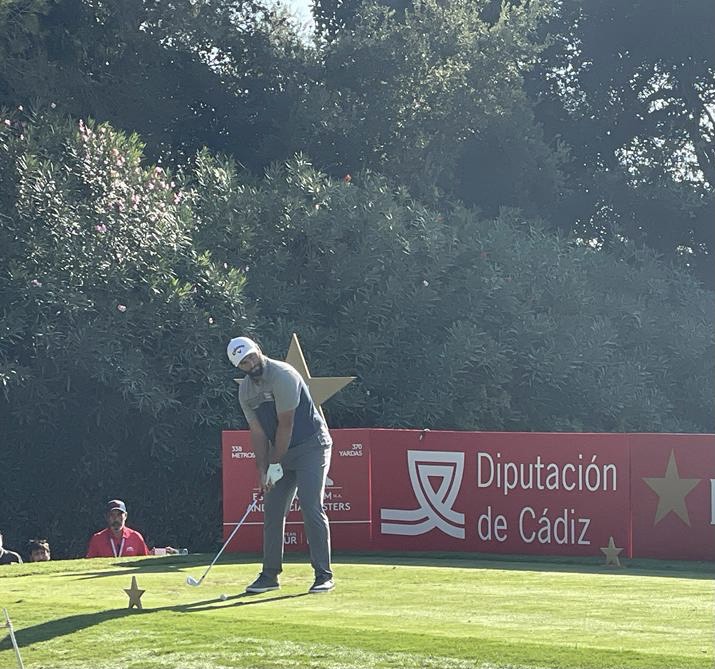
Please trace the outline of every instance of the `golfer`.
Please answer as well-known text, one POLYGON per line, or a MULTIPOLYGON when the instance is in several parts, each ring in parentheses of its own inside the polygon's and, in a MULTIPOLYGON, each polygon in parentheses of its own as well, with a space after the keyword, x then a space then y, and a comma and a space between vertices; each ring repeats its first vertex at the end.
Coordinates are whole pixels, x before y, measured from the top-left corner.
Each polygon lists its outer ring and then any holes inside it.
POLYGON ((280 588, 278 578, 282 570, 285 519, 297 491, 300 502, 315 580, 308 592, 313 593, 328 592, 334 588, 331 559, 329 522, 323 508, 325 482, 330 463, 332 442, 326 423, 314 404, 306 384, 298 372, 289 364, 266 357, 255 342, 246 337, 236 337, 230 341, 227 351, 230 361, 247 375, 240 385, 239 401, 250 428, 251 441, 259 476, 259 485, 264 495, 263 567, 257 579, 245 589, 249 593, 261 593, 280 588))

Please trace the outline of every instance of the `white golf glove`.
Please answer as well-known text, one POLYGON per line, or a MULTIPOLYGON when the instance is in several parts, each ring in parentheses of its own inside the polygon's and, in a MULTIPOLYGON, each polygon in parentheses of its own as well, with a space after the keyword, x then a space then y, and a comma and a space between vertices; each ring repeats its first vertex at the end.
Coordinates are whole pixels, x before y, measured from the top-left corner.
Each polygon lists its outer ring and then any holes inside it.
POLYGON ((267 484, 272 487, 275 483, 281 479, 283 475, 283 471, 282 466, 278 463, 270 464, 267 470, 266 479, 267 484))

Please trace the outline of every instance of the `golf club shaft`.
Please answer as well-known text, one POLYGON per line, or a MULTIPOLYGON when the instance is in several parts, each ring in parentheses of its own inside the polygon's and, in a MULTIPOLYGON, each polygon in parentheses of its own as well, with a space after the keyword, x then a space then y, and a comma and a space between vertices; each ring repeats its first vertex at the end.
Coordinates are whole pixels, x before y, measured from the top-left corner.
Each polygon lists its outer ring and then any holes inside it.
POLYGON ((7 627, 9 631, 9 635, 15 652, 19 668, 20 669, 24 669, 24 665, 14 633, 14 630, 6 608, 3 608, 4 618, 5 616, 6 622, 5 627, 7 627))
POLYGON ((258 498, 255 498, 248 506, 243 516, 231 533, 213 560, 199 580, 198 585, 202 582, 212 567, 219 558, 247 517, 251 511, 255 509, 258 502, 258 498))

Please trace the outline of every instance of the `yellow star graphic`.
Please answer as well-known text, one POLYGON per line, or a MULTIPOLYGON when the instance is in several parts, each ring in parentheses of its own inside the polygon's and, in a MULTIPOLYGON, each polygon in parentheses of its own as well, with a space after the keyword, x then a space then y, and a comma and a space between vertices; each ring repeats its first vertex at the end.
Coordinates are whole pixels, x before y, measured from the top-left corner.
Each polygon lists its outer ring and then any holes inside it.
POLYGON ((324 418, 321 405, 340 390, 354 380, 357 377, 321 377, 313 378, 310 374, 301 348, 296 334, 293 333, 288 353, 286 357, 286 362, 292 365, 300 374, 308 386, 312 398, 318 410, 324 418))
POLYGON ((606 566, 612 565, 619 567, 621 566, 620 561, 618 556, 622 552, 623 548, 616 548, 614 540, 610 535, 608 545, 607 547, 601 547, 600 549, 606 557, 606 566))
POLYGON ((690 527, 690 521, 685 498, 702 479, 692 479, 680 478, 673 450, 671 451, 665 475, 661 478, 642 478, 646 483, 659 496, 654 525, 656 524, 672 511, 677 515, 690 527))
POLYGON ((132 576, 131 588, 124 590, 129 597, 129 603, 128 608, 132 609, 131 608, 135 606, 139 609, 142 609, 141 598, 145 591, 146 590, 139 589, 137 583, 136 576, 132 576))

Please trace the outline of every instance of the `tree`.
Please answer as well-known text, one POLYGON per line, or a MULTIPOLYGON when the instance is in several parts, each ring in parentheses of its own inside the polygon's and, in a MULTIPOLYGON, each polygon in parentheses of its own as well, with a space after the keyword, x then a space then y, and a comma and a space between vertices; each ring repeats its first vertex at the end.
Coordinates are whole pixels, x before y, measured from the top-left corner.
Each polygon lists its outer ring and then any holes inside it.
POLYGON ((715 23, 715 8, 709 3, 688 0, 675 6, 669 3, 636 1, 628 3, 603 1, 564 3, 562 14, 549 26, 557 36, 530 81, 532 96, 538 100, 537 117, 544 126, 548 138, 559 138, 567 144, 572 155, 568 170, 569 195, 552 220, 563 228, 573 229, 575 223, 583 235, 608 243, 619 233, 638 240, 671 258, 679 256, 708 285, 713 287, 713 235, 715 172, 715 120, 712 113, 715 100, 715 72, 712 49, 712 27, 715 23))
MULTIPOLYGON (((312 11, 318 35, 322 40, 333 41, 342 31, 349 30, 364 4, 363 0, 313 0, 313 7, 312 11)), ((414 6, 412 0, 380 0, 379 4, 400 13, 414 6)))
POLYGON ((379 2, 363 4, 345 28, 323 47, 324 72, 312 87, 304 108, 304 149, 318 164, 336 177, 368 168, 395 180, 421 199, 436 202, 440 194, 450 201, 458 197, 495 215, 500 206, 518 206, 531 213, 545 214, 561 196, 560 151, 545 144, 524 89, 524 74, 533 66, 543 46, 536 38, 537 30, 552 10, 548 3, 534 2, 505 7, 494 21, 484 17, 490 2, 421 0, 399 13, 379 2))
POLYGON ((494 216, 501 206, 517 206, 528 214, 540 216, 548 226, 608 245, 624 235, 680 262, 711 288, 715 283, 712 257, 715 210, 713 195, 715 77, 711 44, 715 12, 713 5, 692 0, 675 6, 664 2, 617 3, 612 0, 557 3, 487 2, 443 2, 316 0, 315 17, 326 41, 327 85, 319 108, 330 113, 317 146, 307 143, 311 155, 335 174, 367 166, 393 176, 414 189, 413 171, 422 166, 426 183, 437 184, 444 193, 494 216), (452 61, 494 77, 465 88, 465 98, 453 96, 452 88, 458 80, 435 67, 445 88, 431 91, 429 77, 412 62, 418 54, 427 54, 425 65, 438 62, 445 52, 434 49, 436 35, 460 54, 452 61), (493 82, 514 99, 495 110, 480 108, 476 101, 488 98, 493 82), (428 98, 419 111, 435 124, 428 131, 409 97, 428 98), (527 49, 521 54, 509 48, 496 52, 503 44, 527 49), (436 159, 429 141, 445 149, 436 159), (327 91, 339 90, 338 102, 333 104, 327 91), (487 39, 486 50, 480 38, 464 39, 464 32, 487 39), (504 78, 503 67, 520 76, 504 78), (404 90, 386 96, 403 81, 404 90), (361 70, 374 73, 372 79, 362 77, 361 70), (477 120, 464 121, 474 109, 477 120), (498 52, 496 64, 488 57, 498 52))
POLYGON ((287 114, 292 91, 302 85, 308 65, 305 47, 289 24, 289 19, 258 0, 214 0, 163 2, 152 0, 125 0, 118 2, 75 0, 8 0, 0 5, 0 106, 12 107, 54 104, 77 119, 91 117, 130 132, 140 132, 150 159, 182 163, 204 146, 229 153, 248 166, 261 170, 270 161, 284 157, 291 125, 287 114))
POLYGON ((244 326, 249 312, 243 307, 243 279, 239 271, 216 264, 209 254, 193 251, 191 209, 182 199, 180 187, 162 167, 142 164, 142 145, 136 135, 126 136, 102 124, 71 122, 52 114, 35 118, 6 117, 0 125, 0 381, 0 421, 3 426, 3 464, 0 479, 5 498, 0 519, 31 532, 53 533, 58 554, 81 554, 107 498, 122 496, 136 509, 132 515, 153 541, 211 546, 216 526, 205 522, 216 513, 219 459, 216 446, 222 426, 241 423, 225 361, 225 333, 244 326), (178 497, 196 501, 183 511, 181 525, 166 524, 178 497))
POLYGON ((658 260, 654 253, 627 241, 607 252, 547 233, 512 209, 490 219, 458 207, 448 217, 413 200, 404 189, 396 190, 382 177, 366 174, 343 180, 328 179, 300 157, 270 170, 261 182, 232 165, 206 155, 197 167, 194 206, 200 217, 213 218, 211 237, 202 237, 218 258, 246 269, 245 297, 257 307, 255 332, 269 353, 282 354, 293 331, 299 332, 315 375, 357 374, 359 379, 326 406, 333 426, 425 427, 451 429, 617 431, 711 431, 715 425, 711 396, 715 388, 713 367, 701 363, 714 357, 713 296, 684 273, 658 260))

